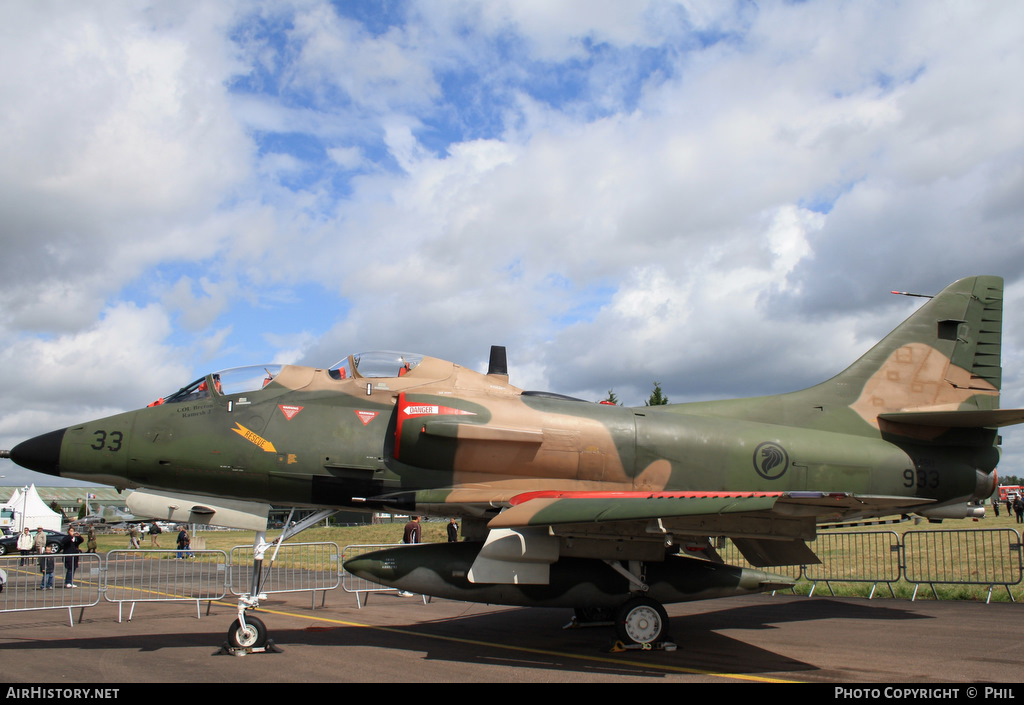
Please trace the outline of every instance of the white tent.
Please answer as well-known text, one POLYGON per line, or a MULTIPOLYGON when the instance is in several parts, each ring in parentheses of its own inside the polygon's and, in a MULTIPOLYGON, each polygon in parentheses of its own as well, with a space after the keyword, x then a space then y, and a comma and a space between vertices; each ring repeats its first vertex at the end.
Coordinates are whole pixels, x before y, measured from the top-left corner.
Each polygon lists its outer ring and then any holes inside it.
POLYGON ((14 519, 11 528, 19 533, 25 525, 34 532, 40 526, 48 530, 60 531, 62 520, 61 514, 50 509, 39 496, 33 484, 25 491, 17 488, 9 499, 2 507, 14 511, 14 519))

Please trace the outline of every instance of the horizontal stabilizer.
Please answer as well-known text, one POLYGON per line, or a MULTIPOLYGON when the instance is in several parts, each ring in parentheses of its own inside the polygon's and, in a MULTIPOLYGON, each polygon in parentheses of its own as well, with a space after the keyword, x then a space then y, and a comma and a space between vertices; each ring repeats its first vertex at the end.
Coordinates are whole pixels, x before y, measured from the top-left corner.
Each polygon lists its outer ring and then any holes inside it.
POLYGON ((1024 409, 983 409, 981 410, 956 410, 895 412, 879 414, 878 418, 883 421, 911 425, 948 428, 996 428, 1024 423, 1024 409))

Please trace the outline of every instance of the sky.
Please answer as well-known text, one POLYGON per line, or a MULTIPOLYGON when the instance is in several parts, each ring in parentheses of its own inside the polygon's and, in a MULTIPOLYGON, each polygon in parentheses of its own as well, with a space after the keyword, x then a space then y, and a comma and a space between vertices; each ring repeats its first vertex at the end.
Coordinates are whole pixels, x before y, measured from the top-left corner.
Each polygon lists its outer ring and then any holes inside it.
MULTIPOLYGON (((642 405, 657 381, 672 403, 800 390, 838 373, 919 306, 922 299, 892 296, 891 289, 932 294, 965 275, 990 274, 1005 277, 1003 407, 1024 407, 1024 4, 1013 0, 983 2, 741 2, 666 0, 406 0, 222 0, 216 3, 0 0, 0 449, 53 429, 144 405, 213 370, 276 361, 328 367, 350 353, 383 348, 427 354, 485 372, 490 345, 507 346, 511 384, 599 401, 611 390, 625 405, 642 405)), ((1016 475, 1024 464, 1024 433, 1005 431, 1003 467, 1016 475)), ((0 482, 22 483, 21 469, 4 460, 0 482)))

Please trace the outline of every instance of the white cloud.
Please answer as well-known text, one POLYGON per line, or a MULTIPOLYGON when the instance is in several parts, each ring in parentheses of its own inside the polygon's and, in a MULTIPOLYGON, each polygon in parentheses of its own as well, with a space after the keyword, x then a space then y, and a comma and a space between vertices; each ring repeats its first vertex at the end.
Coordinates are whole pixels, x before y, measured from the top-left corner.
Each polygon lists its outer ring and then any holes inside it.
MULTIPOLYGON (((36 421, 62 397, 69 404, 129 405, 184 381, 209 360, 231 359, 242 365, 295 354, 326 365, 352 350, 388 346, 483 363, 489 344, 508 344, 515 382, 598 399, 612 386, 626 403, 641 403, 656 378, 673 400, 786 390, 837 371, 901 319, 909 307, 884 297, 891 288, 935 291, 957 278, 976 273, 1003 274, 1014 292, 1024 273, 1022 186, 1024 27, 1017 4, 854 3, 728 4, 713 2, 509 2, 388 5, 362 23, 323 1, 198 6, 10 3, 1 10, 0 99, 12 108, 0 118, 0 222, 5 248, 0 263, 0 351, 9 365, 29 357, 55 367, 86 351, 95 361, 87 378, 68 374, 41 384, 11 380, 9 403, 36 421), (292 321, 249 313, 282 291, 306 286, 339 298, 309 300, 306 317, 292 321), (128 370, 110 401, 100 402, 114 370, 128 370)), ((1019 338, 1007 338, 1007 379, 1016 379, 1019 338)))
POLYGON ((339 16, 329 4, 310 4, 295 14, 290 39, 301 46, 301 52, 290 73, 289 79, 296 86, 318 94, 332 89, 340 90, 351 100, 364 108, 386 113, 398 106, 409 108, 428 106, 439 97, 439 88, 429 65, 417 59, 417 38, 411 31, 394 28, 379 36, 372 36, 358 23, 339 16))
POLYGON ((331 159, 345 169, 353 170, 363 165, 365 162, 361 149, 357 147, 350 147, 346 148, 333 148, 326 150, 331 159))
POLYGON ((18 322, 30 317, 40 323, 65 318, 59 329, 68 329, 67 313, 73 311, 80 329, 96 318, 103 302, 154 264, 169 260, 195 258, 206 242, 194 238, 203 229, 191 228, 246 178, 248 142, 228 111, 221 82, 236 68, 227 43, 217 37, 228 22, 219 10, 198 8, 180 13, 163 6, 148 14, 145 7, 79 3, 72 6, 42 2, 4 6, 5 41, 0 46, 0 100, 12 108, 0 116, 0 128, 8 137, 0 146, 0 210, 3 214, 5 256, 0 259, 0 273, 11 288, 1 293, 7 319, 18 322), (68 292, 63 301, 53 296, 56 291, 68 292))
MULTIPOLYGON (((41 426, 49 425, 51 430, 70 423, 142 406, 188 382, 191 370, 180 362, 180 352, 166 343, 171 327, 166 315, 158 306, 139 308, 127 303, 106 310, 100 319, 81 331, 52 337, 16 336, 10 331, 3 331, 4 346, 0 351, 0 384, 5 390, 6 403, 0 417, 0 428, 26 430, 26 423, 38 423, 33 433, 43 433, 41 426)), ((6 438, 4 447, 23 438, 6 438)))
POLYGON ((162 293, 162 303, 169 311, 178 313, 185 328, 191 331, 201 331, 211 325, 226 309, 233 291, 222 283, 214 283, 205 277, 201 277, 198 282, 188 276, 184 276, 162 293), (196 289, 201 290, 200 294, 193 293, 196 289))

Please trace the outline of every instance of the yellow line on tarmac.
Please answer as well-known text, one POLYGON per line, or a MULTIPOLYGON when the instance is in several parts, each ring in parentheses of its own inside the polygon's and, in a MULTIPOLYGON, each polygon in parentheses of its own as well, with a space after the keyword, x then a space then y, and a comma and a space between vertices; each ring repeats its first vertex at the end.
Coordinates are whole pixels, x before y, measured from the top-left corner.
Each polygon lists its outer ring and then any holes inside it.
POLYGON ((620 667, 629 666, 645 669, 715 677, 727 679, 767 683, 795 683, 800 682, 746 674, 722 673, 691 668, 608 657, 574 654, 530 647, 516 646, 491 642, 430 634, 406 629, 367 624, 310 615, 260 608, 256 609, 257 613, 274 614, 352 627, 364 628, 406 636, 419 637, 454 643, 508 650, 530 654, 608 664, 620 667))
MULTIPOLYGON (((257 613, 274 614, 302 619, 351 627, 365 628, 383 632, 424 638, 453 643, 494 648, 536 655, 586 661, 617 666, 630 666, 644 669, 706 676, 726 679, 767 683, 794 683, 799 681, 794 681, 746 674, 724 673, 690 668, 610 657, 575 654, 531 647, 517 646, 456 637, 443 636, 399 628, 360 623, 311 615, 261 608, 256 609, 257 613)), ((205 597, 179 597, 173 594, 147 588, 138 588, 132 587, 127 590, 166 596, 189 601, 211 602, 225 607, 237 607, 237 604, 227 603, 221 599, 205 597)))

